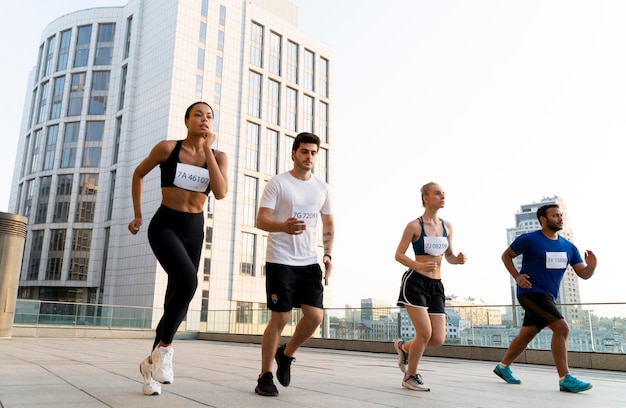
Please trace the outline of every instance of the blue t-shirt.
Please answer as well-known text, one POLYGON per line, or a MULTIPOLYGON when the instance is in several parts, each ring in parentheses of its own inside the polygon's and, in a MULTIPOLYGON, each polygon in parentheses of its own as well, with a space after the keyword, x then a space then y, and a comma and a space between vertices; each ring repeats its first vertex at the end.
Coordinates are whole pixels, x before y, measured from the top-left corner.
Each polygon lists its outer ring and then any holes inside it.
POLYGON ((574 265, 583 262, 580 253, 573 243, 559 235, 557 240, 550 240, 540 230, 523 234, 514 240, 510 247, 517 255, 523 255, 521 273, 530 275, 531 288, 522 288, 517 284, 517 294, 537 292, 550 294, 555 302, 557 297, 562 278, 568 265, 574 265))

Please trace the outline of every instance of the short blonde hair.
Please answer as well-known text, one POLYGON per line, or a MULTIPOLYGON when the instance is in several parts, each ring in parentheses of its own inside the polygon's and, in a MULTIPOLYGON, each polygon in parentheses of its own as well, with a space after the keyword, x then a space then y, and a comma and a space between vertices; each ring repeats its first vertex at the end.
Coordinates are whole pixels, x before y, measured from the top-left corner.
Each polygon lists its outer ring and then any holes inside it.
POLYGON ((434 182, 430 182, 422 186, 420 190, 422 198, 422 204, 424 208, 425 206, 424 198, 423 197, 429 193, 432 186, 436 185, 438 184, 434 182))

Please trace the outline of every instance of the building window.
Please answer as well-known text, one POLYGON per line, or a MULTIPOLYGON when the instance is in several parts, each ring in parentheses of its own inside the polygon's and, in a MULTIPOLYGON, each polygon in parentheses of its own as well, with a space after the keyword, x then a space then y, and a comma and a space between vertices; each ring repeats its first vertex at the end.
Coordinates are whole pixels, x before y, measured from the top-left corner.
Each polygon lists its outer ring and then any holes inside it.
POLYGON ((248 114, 256 118, 261 118, 261 74, 257 73, 253 71, 250 71, 249 78, 248 106, 248 114))
POLYGON ((51 181, 51 176, 48 176, 40 178, 39 194, 37 202, 37 206, 34 224, 42 224, 46 222, 46 220, 48 209, 48 204, 50 195, 51 181))
POLYGON ((89 115, 100 115, 105 114, 109 87, 110 71, 94 71, 92 78, 91 88, 88 112, 89 115))
POLYGON ((324 58, 320 58, 320 71, 319 75, 320 83, 319 93, 324 97, 329 98, 329 61, 324 58))
POLYGON ((280 119, 279 121, 280 113, 280 83, 273 80, 269 80, 268 83, 267 108, 267 120, 272 124, 276 125, 280 125, 280 119))
POLYGON ((32 141, 30 162, 29 171, 29 175, 37 171, 39 164, 40 149, 41 137, 42 132, 40 128, 39 130, 35 131, 33 135, 32 141))
POLYGON ((225 24, 226 14, 226 10, 225 6, 221 5, 220 4, 219 15, 219 24, 222 26, 226 25, 225 24))
POLYGON ((218 32, 217 43, 217 50, 219 51, 223 51, 224 49, 225 38, 225 34, 223 30, 219 30, 218 32))
POLYGON ((314 67, 315 58, 315 54, 309 50, 305 50, 304 55, 304 65, 303 69, 304 83, 304 88, 311 91, 315 91, 314 83, 315 65, 314 67))
POLYGON ((293 162, 291 156, 293 145, 295 138, 285 135, 283 142, 283 147, 282 151, 283 155, 283 171, 287 171, 291 170, 293 166, 293 162))
POLYGON ((74 229, 73 233, 71 253, 71 258, 69 280, 74 280, 85 281, 87 280, 89 261, 89 254, 91 247, 92 231, 89 229, 74 229))
POLYGON ((133 17, 131 15, 127 20, 126 32, 124 50, 123 58, 126 59, 129 57, 131 42, 132 25, 133 21, 133 17))
POLYGON ((280 76, 281 74, 281 64, 282 42, 282 38, 280 35, 270 31, 269 59, 269 71, 273 74, 280 76))
POLYGON ((242 210, 243 218, 243 225, 251 227, 256 227, 257 198, 258 184, 258 179, 250 176, 244 176, 244 188, 243 211, 242 210))
POLYGON ((303 102, 303 131, 308 132, 314 132, 314 98, 308 95, 304 95, 303 102))
POLYGON ((204 68, 205 54, 205 50, 202 48, 198 48, 197 59, 197 69, 203 72, 204 68))
POLYGON ((250 64, 254 65, 258 67, 263 67, 262 61, 263 41, 263 27, 258 24, 253 22, 251 26, 250 51, 250 64))
POLYGON ((118 110, 122 110, 124 108, 125 96, 126 85, 127 77, 127 65, 123 65, 121 72, 120 91, 118 106, 118 110))
POLYGON ((77 205, 75 219, 76 222, 87 222, 91 223, 94 222, 96 198, 98 187, 98 174, 80 174, 79 192, 77 198, 77 205))
POLYGON ((58 53, 57 66, 56 70, 61 71, 67 69, 71 37, 71 30, 67 30, 60 33, 59 49, 58 53))
POLYGON ((286 74, 287 80, 297 84, 298 82, 298 58, 299 48, 298 44, 288 41, 287 48, 287 72, 286 74))
POLYGON ((119 157, 120 144, 121 136, 122 118, 121 116, 116 119, 115 130, 115 143, 114 147, 112 164, 114 164, 118 163, 119 157))
POLYGON ((43 170, 49 170, 53 169, 54 165, 55 153, 57 141, 58 131, 58 125, 54 125, 47 128, 47 133, 45 149, 44 156, 43 170))
POLYGON ((271 176, 278 174, 278 132, 271 129, 267 129, 265 145, 265 173, 271 176))
POLYGON ((89 121, 87 123, 84 146, 83 153, 82 167, 100 167, 101 149, 103 137, 104 121, 89 121))
POLYGON ((78 33, 76 43, 75 53, 74 58, 74 67, 82 67, 87 66, 88 62, 89 52, 89 47, 91 40, 91 34, 92 28, 91 24, 86 26, 82 26, 78 28, 78 33))
POLYGON ((71 174, 66 174, 64 175, 59 175, 57 179, 57 188, 52 222, 56 223, 63 222, 67 222, 69 217, 69 210, 72 191, 73 175, 71 174))
POLYGON ((106 220, 109 221, 111 220, 112 216, 114 200, 114 196, 116 181, 116 171, 112 171, 110 174, 110 186, 108 194, 109 194, 108 201, 106 217, 106 220))
POLYGON ((114 44, 115 24, 113 23, 107 23, 105 24, 99 24, 97 38, 94 60, 94 65, 111 65, 114 44))
POLYGON ((54 79, 53 93, 52 98, 52 103, 50 112, 49 119, 58 119, 61 115, 62 104, 64 87, 65 85, 65 76, 61 76, 54 79))
POLYGON ((254 234, 244 232, 242 235, 241 267, 241 274, 251 276, 255 276, 255 262, 254 264, 255 257, 256 235, 254 234))
POLYGON ((42 252, 43 247, 44 231, 42 230, 34 230, 31 232, 32 238, 30 256, 30 260, 28 268, 27 276, 27 280, 37 280, 38 278, 42 252))
POLYGON ((48 100, 49 86, 50 82, 46 82, 41 85, 40 89, 39 102, 37 119, 36 123, 40 123, 45 120, 45 111, 47 104, 48 100))
POLYGON ((314 173, 323 180, 328 183, 328 150, 323 148, 319 148, 318 156, 316 160, 316 164, 314 169, 314 173))
POLYGON ((298 94, 296 90, 288 87, 286 88, 285 113, 285 127, 290 130, 296 132, 297 130, 297 112, 298 106, 297 102, 298 94))
POLYGON ((69 98, 68 105, 67 116, 77 116, 81 115, 82 108, 82 104, 85 88, 86 73, 84 72, 72 74, 71 79, 71 85, 69 98))
POLYGON ((236 323, 247 324, 252 324, 253 302, 242 302, 238 301, 236 307, 236 323))
POLYGON ((319 124, 318 135, 323 143, 329 143, 329 134, 328 130, 329 122, 329 109, 327 103, 321 102, 319 106, 319 124))
POLYGON ((50 232, 50 239, 48 256, 48 260, 45 280, 60 280, 61 278, 62 263, 65 246, 66 229, 52 229, 50 232))
POLYGON ((216 68, 215 73, 216 71, 216 77, 220 78, 222 77, 223 63, 223 59, 221 56, 217 56, 216 59, 216 68))
POLYGON ((79 132, 79 122, 70 122, 65 124, 65 130, 62 149, 61 161, 60 168, 71 168, 75 166, 76 158, 77 145, 79 132))
POLYGON ((42 73, 42 77, 48 76, 52 73, 53 67, 53 60, 55 48, 55 43, 56 37, 52 35, 47 41, 44 69, 42 73))
POLYGON ((23 215, 28 218, 30 217, 30 216, 34 194, 34 190, 35 186, 34 180, 28 180, 26 183, 26 189, 25 187, 26 195, 24 201, 24 206, 22 214, 23 215))
POLYGON ((246 151, 246 161, 245 168, 249 170, 258 171, 259 153, 259 140, 260 126, 256 124, 248 122, 247 127, 247 138, 245 147, 246 151))

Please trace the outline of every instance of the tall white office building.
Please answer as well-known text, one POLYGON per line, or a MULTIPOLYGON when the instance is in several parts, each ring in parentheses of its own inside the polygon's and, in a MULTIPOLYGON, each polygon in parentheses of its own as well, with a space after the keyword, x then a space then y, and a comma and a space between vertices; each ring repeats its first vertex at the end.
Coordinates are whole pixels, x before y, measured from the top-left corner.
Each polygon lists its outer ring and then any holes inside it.
MULTIPOLYGON (((540 201, 535 203, 521 205, 519 211, 515 215, 515 226, 511 228, 507 228, 507 245, 509 245, 519 236, 524 233, 535 231, 541 229, 541 227, 536 215, 537 210, 542 206, 548 204, 558 204, 563 214, 564 227, 558 234, 575 243, 568 213, 564 202, 562 198, 557 196, 545 197, 540 201)), ((579 305, 580 301, 579 279, 571 266, 568 266, 562 280, 557 300, 557 304, 566 305, 561 308, 561 312, 572 327, 584 326, 581 320, 585 318, 579 305)), ((511 276, 510 281, 511 296, 513 305, 519 305, 516 295, 516 283, 511 276)), ((514 322, 521 325, 522 320, 521 307, 514 308, 518 312, 513 314, 514 322)), ((521 270, 522 260, 523 256, 519 256, 513 260, 518 270, 521 270)))
MULTIPOLYGON (((258 202, 268 178, 291 167, 291 148, 294 137, 303 130, 316 133, 323 140, 314 172, 333 186, 332 81, 332 48, 298 29, 298 9, 289 0, 130 0, 126 6, 80 10, 55 19, 43 30, 36 64, 29 77, 14 174, 9 210, 28 217, 28 231, 20 279, 19 298, 148 307, 156 310, 153 322, 160 317, 167 278, 149 247, 145 228, 135 237, 126 228, 132 218, 131 177, 135 167, 159 140, 185 138, 184 113, 188 105, 200 100, 210 103, 215 111, 214 129, 219 136, 215 147, 226 152, 229 159, 229 193, 223 201, 210 198, 206 210, 206 243, 199 273, 200 284, 186 320, 187 329, 202 329, 209 310, 236 310, 236 322, 244 324, 267 319, 252 312, 265 307, 264 266, 267 233, 255 227, 258 202)), ((145 178, 142 203, 145 226, 160 204, 160 180, 158 167, 145 178)), ((327 286, 326 304, 333 298, 327 286)))

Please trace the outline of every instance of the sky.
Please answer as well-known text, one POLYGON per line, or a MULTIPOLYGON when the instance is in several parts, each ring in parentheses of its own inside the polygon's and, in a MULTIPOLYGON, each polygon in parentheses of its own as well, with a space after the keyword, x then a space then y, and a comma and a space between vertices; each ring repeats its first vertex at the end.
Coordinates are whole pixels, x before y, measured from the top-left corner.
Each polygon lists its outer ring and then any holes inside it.
MULTIPOLYGON (((618 187, 626 170, 622 147, 626 126, 626 2, 595 0, 504 1, 494 0, 411 0, 375 1, 297 0, 300 29, 332 46, 333 107, 331 125, 334 136, 334 171, 333 194, 336 235, 333 253, 333 307, 360 306, 361 298, 383 299, 395 304, 404 267, 394 260, 395 251, 406 224, 423 213, 419 189, 430 180, 441 184, 446 194, 446 206, 438 214, 453 225, 453 249, 467 255, 466 265, 442 265, 442 279, 448 294, 481 299, 492 305, 510 304, 509 276, 499 257, 507 246, 506 229, 514 226, 514 215, 522 205, 540 201, 545 197, 561 196, 565 202, 576 244, 581 251, 592 249, 599 259, 594 277, 579 283, 582 303, 626 302, 624 287, 626 269, 621 254, 626 218, 619 209, 626 198, 623 187, 618 187)), ((2 86, 0 172, 0 212, 7 212, 29 70, 35 65, 42 30, 57 16, 89 7, 125 5, 127 0, 23 0, 18 8, 2 12, 0 30, 4 59, 0 67, 2 86)), ((596 307, 598 314, 626 316, 626 306, 596 307)))

